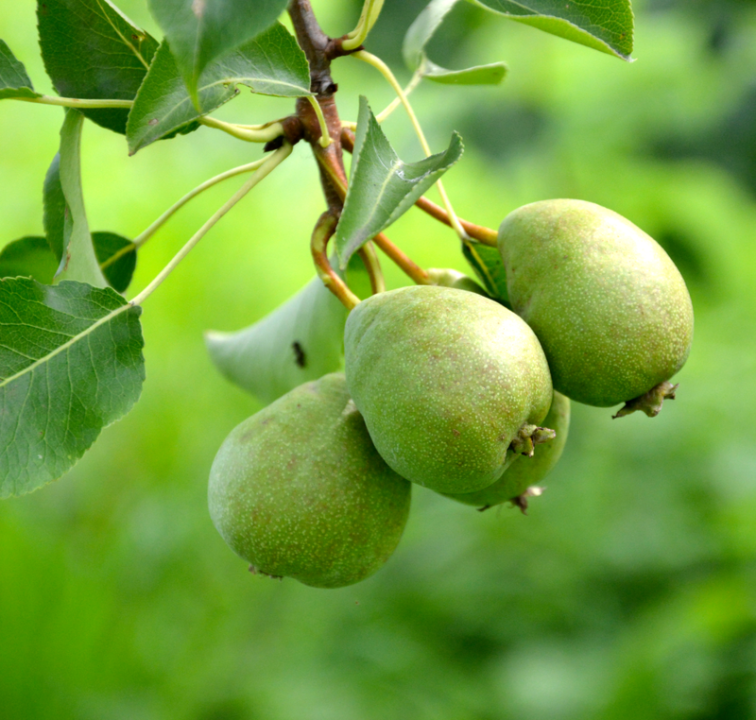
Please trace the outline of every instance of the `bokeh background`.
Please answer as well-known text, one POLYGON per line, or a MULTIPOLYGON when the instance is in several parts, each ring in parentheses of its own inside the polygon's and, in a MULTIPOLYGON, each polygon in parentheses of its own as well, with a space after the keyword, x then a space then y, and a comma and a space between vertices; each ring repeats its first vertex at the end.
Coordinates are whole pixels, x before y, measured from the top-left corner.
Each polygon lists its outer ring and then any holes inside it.
MULTIPOLYGON (((613 423, 610 410, 573 405, 573 427, 564 457, 527 517, 507 507, 481 514, 417 488, 404 540, 387 566, 365 583, 330 592, 251 576, 214 531, 206 510, 206 480, 216 450, 229 430, 260 406, 216 374, 203 348, 203 330, 240 328, 265 315, 311 278, 308 234, 323 206, 313 162, 305 145, 210 234, 143 308, 147 378, 141 401, 125 419, 104 431, 98 443, 64 479, 34 494, 0 503, 0 716, 4 718, 234 720, 747 720, 756 716, 756 3, 745 0, 636 0, 636 62, 629 64, 462 4, 430 46, 433 59, 450 67, 506 59, 511 74, 500 88, 468 89, 427 84, 413 99, 436 151, 456 128, 466 140, 466 156, 445 180, 460 215, 495 228, 510 209, 550 196, 584 198, 617 210, 657 238, 679 265, 693 296, 697 325, 692 357, 680 374, 679 396, 654 420, 635 415, 613 423)), ((208 129, 154 145, 129 159, 123 138, 88 123, 85 130, 84 183, 91 227, 134 236, 183 193, 213 174, 258 156, 261 151, 208 129)), ((0 244, 41 231, 41 186, 55 151, 62 110, 8 101, 0 106, 0 244)), ((239 183, 233 180, 193 202, 147 245, 139 259, 134 289, 143 287, 239 183)), ((389 235, 423 266, 465 267, 452 232, 413 209, 391 229, 389 235)), ((0 6, 0 35, 27 67, 38 89, 52 93, 36 47, 34 5, 31 1, 0 6)), ((367 46, 409 79, 400 57, 401 36, 424 4, 423 0, 389 0, 367 46)), ((393 98, 373 69, 345 58, 334 65, 342 117, 355 120, 358 93, 367 93, 376 112, 393 98)), ((245 95, 217 114, 239 122, 263 122, 290 112, 288 102, 245 95)), ((328 33, 349 31, 359 12, 357 0, 312 0, 328 33)), ((422 156, 406 120, 398 111, 385 126, 390 138, 407 160, 422 156)), ((120 0, 124 12, 159 36, 143 0, 120 0)), ((384 262, 392 287, 406 282, 384 262)))

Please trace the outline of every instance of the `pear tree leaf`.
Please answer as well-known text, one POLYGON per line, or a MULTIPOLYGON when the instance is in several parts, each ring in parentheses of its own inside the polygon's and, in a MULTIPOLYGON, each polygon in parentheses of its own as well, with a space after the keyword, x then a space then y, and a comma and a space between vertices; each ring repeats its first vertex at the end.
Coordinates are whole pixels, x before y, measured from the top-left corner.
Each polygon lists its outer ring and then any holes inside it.
MULTIPOLYGON (((61 183, 60 172, 60 152, 55 157, 45 177, 43 196, 43 218, 47 244, 56 263, 56 268, 60 268, 63 257, 63 249, 67 244, 66 233, 71 231, 71 225, 67 218, 71 215, 61 183)), ((119 292, 124 292, 130 283, 136 264, 136 247, 131 240, 110 232, 93 232, 91 236, 96 260, 107 283, 119 292)), ((38 281, 43 282, 41 278, 33 275, 38 281)))
MULTIPOLYGON (((74 280, 87 283, 96 287, 105 287, 107 282, 100 269, 98 260, 94 249, 86 215, 81 183, 81 138, 84 116, 79 111, 68 109, 61 132, 61 141, 58 166, 58 180, 65 205, 63 216, 63 237, 61 261, 55 281, 74 280)), ((50 179, 51 186, 54 182, 54 177, 50 179)))
POLYGON ((224 104, 238 93, 237 85, 247 86, 255 93, 288 97, 309 96, 309 68, 305 55, 289 32, 279 22, 229 54, 207 66, 200 76, 197 89, 199 110, 194 106, 167 42, 161 45, 139 92, 129 118, 127 129, 127 138, 131 154, 154 141, 169 136, 224 104))
POLYGON ((91 233, 96 256, 102 271, 109 285, 119 293, 125 292, 131 282, 136 265, 137 258, 136 245, 130 240, 118 234, 100 231, 91 233))
POLYGON ((13 277, 30 277, 45 285, 52 284, 54 276, 59 264, 45 237, 27 236, 14 241, 5 246, 0 253, 0 278, 13 277))
POLYGON ((272 26, 286 8, 289 0, 150 0, 149 4, 155 18, 165 34, 194 104, 199 107, 198 86, 203 70, 211 63, 247 42, 272 26))
POLYGON ((346 267, 351 256, 367 241, 382 231, 397 219, 460 158, 463 152, 463 143, 458 133, 453 133, 449 148, 444 152, 433 155, 415 163, 405 163, 400 160, 386 138, 370 108, 366 98, 361 96, 351 176, 344 207, 336 232, 335 245, 342 269, 346 267))
POLYGON ((0 39, 0 99, 9 98, 31 98, 40 97, 40 94, 34 91, 32 83, 23 64, 17 60, 5 42, 0 39))
POLYGON ((434 63, 428 59, 425 48, 446 16, 460 0, 433 0, 420 14, 410 27, 404 39, 403 52, 405 62, 411 70, 416 71, 420 68, 424 77, 439 83, 471 85, 498 84, 504 79, 507 71, 507 65, 501 62, 457 70, 448 70, 434 63))
POLYGON ((143 342, 139 318, 142 309, 130 305, 111 288, 102 289, 76 282, 64 282, 56 286, 43 285, 29 278, 0 279, 0 460, 0 497, 16 496, 30 492, 58 478, 70 469, 94 442, 102 429, 127 413, 139 397, 144 379, 143 342))
POLYGON ((60 263, 65 245, 65 223, 67 208, 66 201, 60 181, 60 155, 58 151, 49 167, 45 177, 43 189, 43 224, 48 244, 60 263))
MULTIPOLYGON (((56 90, 61 96, 76 98, 133 100, 136 95, 158 46, 157 41, 133 23, 108 0, 38 0, 37 9, 40 45, 45 66, 56 90)), ((125 133, 128 109, 95 109, 83 111, 86 116, 98 124, 119 133, 125 133)))
POLYGON ((343 351, 343 335, 347 312, 345 308, 317 276, 298 293, 260 321, 245 329, 233 333, 209 332, 204 336, 212 361, 225 377, 257 397, 263 403, 269 403, 301 384, 340 369, 343 351))
POLYGON ((506 271, 498 248, 476 243, 464 243, 462 247, 463 254, 481 281, 488 294, 506 306, 510 308, 506 278, 506 271))
POLYGON ((574 42, 629 61, 633 48, 634 18, 630 0, 470 0, 474 4, 495 13, 574 42))

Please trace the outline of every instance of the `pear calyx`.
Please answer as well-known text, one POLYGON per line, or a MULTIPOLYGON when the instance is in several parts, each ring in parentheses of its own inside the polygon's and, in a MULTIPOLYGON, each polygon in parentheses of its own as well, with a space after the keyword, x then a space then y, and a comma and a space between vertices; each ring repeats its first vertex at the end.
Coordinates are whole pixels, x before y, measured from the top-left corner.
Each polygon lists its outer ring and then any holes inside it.
POLYGON ((556 432, 551 429, 534 425, 524 424, 520 429, 515 437, 510 443, 510 447, 513 452, 529 457, 533 457, 535 446, 553 440, 556 436, 556 432))
POLYGON ((677 388, 680 384, 673 384, 668 381, 663 381, 644 394, 627 402, 611 419, 615 419, 629 415, 638 410, 642 411, 649 417, 656 417, 661 410, 665 399, 674 400, 677 388))

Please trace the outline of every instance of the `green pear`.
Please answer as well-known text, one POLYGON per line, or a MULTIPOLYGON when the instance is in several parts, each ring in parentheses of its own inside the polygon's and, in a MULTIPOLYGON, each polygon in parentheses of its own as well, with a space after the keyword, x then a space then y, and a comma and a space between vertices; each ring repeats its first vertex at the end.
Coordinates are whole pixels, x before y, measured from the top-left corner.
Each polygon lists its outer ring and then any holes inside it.
POLYGON ((526 493, 528 489, 542 481, 557 463, 561 456, 567 440, 570 421, 570 400, 559 392, 554 392, 552 405, 542 424, 555 431, 555 438, 541 447, 531 456, 523 456, 512 453, 513 460, 500 479, 490 486, 477 492, 464 494, 445 494, 449 498, 483 509, 512 500, 522 507, 527 507, 526 493))
POLYGON ((409 514, 411 485, 387 466, 372 444, 362 418, 348 394, 343 373, 335 373, 296 388, 236 427, 223 443, 212 465, 209 484, 209 507, 212 520, 227 544, 259 573, 277 577, 288 576, 314 587, 334 588, 356 583, 371 575, 385 563, 398 544, 409 514))
POLYGON ((563 199, 538 202, 521 207, 505 218, 499 230, 499 248, 505 265, 511 306, 535 331, 548 358, 555 389, 574 400, 594 406, 609 406, 624 402, 651 415, 657 415, 664 397, 674 397, 674 387, 667 381, 679 371, 688 357, 693 335, 693 308, 684 280, 666 253, 652 238, 619 214, 590 202, 563 199))
POLYGON ((375 446, 389 466, 405 478, 440 492, 460 493, 477 491, 495 482, 505 469, 508 449, 521 433, 531 434, 548 411, 552 396, 552 386, 546 359, 535 335, 519 317, 491 299, 463 290, 433 286, 416 286, 380 293, 360 303, 348 316, 345 334, 345 365, 348 388, 365 421, 375 446))

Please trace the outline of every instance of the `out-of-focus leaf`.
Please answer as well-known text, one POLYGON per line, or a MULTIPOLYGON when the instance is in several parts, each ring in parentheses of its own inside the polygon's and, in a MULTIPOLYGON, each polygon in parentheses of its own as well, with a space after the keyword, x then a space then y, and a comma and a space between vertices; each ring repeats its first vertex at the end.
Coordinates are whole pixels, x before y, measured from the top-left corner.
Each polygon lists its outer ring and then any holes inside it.
POLYGON ((131 281, 136 265, 137 256, 136 247, 132 241, 115 233, 105 232, 93 232, 92 237, 96 256, 102 271, 110 286, 120 293, 125 292, 131 281))
POLYGON ((428 59, 425 48, 445 17, 460 0, 433 0, 420 14, 410 27, 404 39, 403 53, 406 64, 413 72, 421 68, 422 76, 444 84, 463 84, 467 85, 498 84, 504 79, 508 67, 501 62, 459 70, 448 70, 434 63, 428 59))
POLYGON ((0 330, 3 340, 0 350, 0 497, 20 495, 30 492, 58 478, 73 466, 95 440, 103 428, 123 416, 138 399, 144 378, 140 308, 131 306, 111 288, 101 289, 77 282, 66 282, 52 288, 27 278, 0 279, 0 330))
POLYGON ((371 110, 365 97, 361 97, 351 176, 343 212, 337 228, 335 241, 341 269, 347 266, 350 256, 368 240, 376 235, 396 220, 461 157, 463 150, 462 138, 454 132, 449 148, 445 152, 433 155, 415 163, 405 163, 399 159, 382 131, 371 110))
MULTIPOLYGON (((45 66, 57 92, 66 97, 90 99, 110 99, 133 100, 145 76, 158 45, 156 40, 135 25, 108 0, 38 0, 37 9, 40 45, 45 66)), ((86 116, 102 126, 120 133, 125 133, 128 109, 96 109, 83 111, 86 116)))
POLYGON ((474 4, 496 13, 566 39, 629 61, 633 46, 634 19, 630 0, 470 0, 474 4))
POLYGON ((5 246, 0 253, 0 278, 13 277, 30 277, 43 284, 51 284, 58 266, 58 262, 45 237, 28 236, 14 241, 5 246))
POLYGON ((202 72, 211 63, 255 37, 270 27, 286 8, 288 0, 150 0, 150 7, 154 16, 165 33, 194 104, 199 106, 198 85, 202 72))
MULTIPOLYGON (((63 229, 62 258, 55 281, 74 280, 87 283, 96 287, 105 287, 107 282, 99 267, 99 263, 93 246, 85 211, 81 182, 81 135, 84 117, 79 111, 68 109, 61 132, 61 142, 58 167, 58 180, 65 205, 62 215, 63 229)), ((55 175, 54 170, 52 177, 48 172, 49 189, 54 199, 55 210, 51 213, 52 221, 60 222, 59 201, 58 191, 54 189, 55 175)), ((61 236, 59 226, 52 229, 54 238, 61 236)))
POLYGON ((131 153, 188 125, 203 115, 210 113, 238 93, 237 85, 245 85, 255 93, 291 97, 309 95, 309 68, 305 55, 289 32, 280 23, 275 25, 227 56, 209 65, 199 79, 197 91, 199 110, 193 104, 186 86, 167 43, 162 44, 138 93, 127 127, 127 137, 131 153))
POLYGON ((269 403, 306 381, 316 379, 341 367, 343 348, 343 334, 346 317, 346 309, 331 292, 327 290, 319 278, 315 278, 298 293, 256 324, 234 333, 207 332, 205 338, 210 355, 216 366, 225 377, 256 396, 261 402, 269 403))
POLYGON ((39 97, 39 93, 35 92, 31 81, 23 64, 17 60, 5 42, 0 39, 0 99, 9 98, 30 98, 39 97))
POLYGON ((462 244, 463 254, 483 284, 485 290, 493 297, 509 308, 509 302, 506 279, 506 272, 498 248, 476 243, 462 244))

